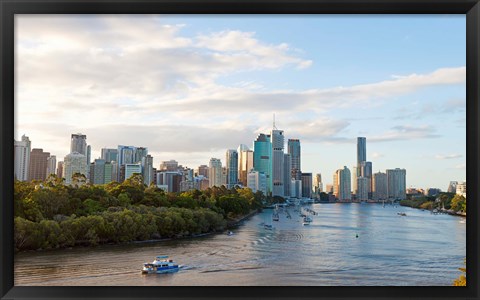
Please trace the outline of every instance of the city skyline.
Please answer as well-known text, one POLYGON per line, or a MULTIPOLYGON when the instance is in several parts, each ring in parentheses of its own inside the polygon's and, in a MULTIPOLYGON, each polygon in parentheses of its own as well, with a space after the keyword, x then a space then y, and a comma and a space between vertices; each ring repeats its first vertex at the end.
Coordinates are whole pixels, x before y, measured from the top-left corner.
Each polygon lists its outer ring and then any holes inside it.
POLYGON ((69 152, 68 138, 76 131, 87 135, 87 144, 92 146, 91 161, 99 157, 102 148, 116 148, 118 144, 148 147, 155 168, 163 161, 174 159, 191 168, 207 164, 212 157, 224 158, 226 150, 245 144, 251 149, 258 133, 270 133, 272 114, 276 113, 276 126, 285 132, 286 139, 299 139, 302 144, 301 171, 323 174, 325 184, 337 168, 357 166, 356 137, 367 136, 367 161, 373 161, 372 173, 400 167, 408 170, 407 187, 437 187, 445 191, 451 180, 465 181, 465 16, 374 18, 369 17, 283 18, 242 17, 131 16, 115 17, 96 16, 83 17, 19 16, 16 35, 18 51, 15 139, 24 134, 29 137, 33 148, 40 148, 62 160, 69 152), (367 29, 384 25, 392 35, 386 38, 381 30, 371 34, 367 29), (293 28, 281 36, 271 28, 293 28), (329 24, 342 24, 337 27, 330 33, 325 30, 329 24), (385 39, 376 48, 375 34, 385 39), (355 49, 353 57, 347 56, 347 49, 355 49), (303 38, 294 35, 300 30, 305 33, 303 38), (408 23, 413 20, 415 32, 408 23), (239 22, 247 18, 252 22, 239 22))

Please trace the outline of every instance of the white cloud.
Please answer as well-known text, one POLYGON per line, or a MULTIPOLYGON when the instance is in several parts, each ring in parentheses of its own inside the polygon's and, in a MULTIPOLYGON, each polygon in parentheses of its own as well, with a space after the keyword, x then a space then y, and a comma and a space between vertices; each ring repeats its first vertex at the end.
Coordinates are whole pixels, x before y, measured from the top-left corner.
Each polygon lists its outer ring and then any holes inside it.
POLYGON ((449 154, 447 155, 436 155, 435 158, 440 160, 451 159, 461 158, 464 156, 460 154, 449 154))

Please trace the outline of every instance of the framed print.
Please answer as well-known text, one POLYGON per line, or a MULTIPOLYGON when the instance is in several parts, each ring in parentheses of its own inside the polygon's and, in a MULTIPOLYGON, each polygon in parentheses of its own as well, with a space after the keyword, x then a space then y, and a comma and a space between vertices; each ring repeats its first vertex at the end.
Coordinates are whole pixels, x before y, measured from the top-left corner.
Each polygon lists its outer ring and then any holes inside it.
POLYGON ((1 179, 1 299, 48 298, 206 298, 410 298, 478 299, 478 155, 480 7, 477 1, 367 1, 333 2, 251 1, 239 3, 224 1, 112 1, 1 1, 1 179))

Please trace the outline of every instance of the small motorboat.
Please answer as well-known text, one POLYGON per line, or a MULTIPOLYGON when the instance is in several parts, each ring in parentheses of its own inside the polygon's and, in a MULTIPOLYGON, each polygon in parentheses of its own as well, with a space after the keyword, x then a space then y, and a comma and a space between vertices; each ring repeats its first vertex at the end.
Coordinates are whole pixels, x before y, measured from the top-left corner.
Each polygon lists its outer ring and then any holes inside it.
POLYGON ((231 236, 235 234, 231 231, 228 231, 227 234, 229 236, 231 236))
POLYGON ((167 258, 169 257, 165 255, 162 256, 156 256, 153 262, 151 263, 144 263, 143 266, 142 270, 142 274, 159 274, 164 273, 175 272, 179 270, 179 265, 174 262, 173 260, 167 258))

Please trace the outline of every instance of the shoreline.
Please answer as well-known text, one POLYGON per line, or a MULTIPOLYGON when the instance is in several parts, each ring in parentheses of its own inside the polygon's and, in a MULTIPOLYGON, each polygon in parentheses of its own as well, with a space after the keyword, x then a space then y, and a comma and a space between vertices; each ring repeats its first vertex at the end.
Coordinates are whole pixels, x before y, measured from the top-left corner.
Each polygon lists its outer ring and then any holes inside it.
POLYGON ((106 246, 128 245, 137 244, 146 244, 162 242, 177 240, 198 238, 221 233, 227 230, 240 225, 240 223, 249 218, 257 214, 259 211, 258 209, 252 211, 245 215, 233 220, 227 221, 227 224, 223 230, 219 231, 213 231, 204 233, 188 235, 184 236, 167 238, 153 239, 146 240, 132 241, 120 243, 107 243, 95 245, 85 246, 87 245, 77 245, 72 247, 68 247, 47 249, 26 250, 15 252, 16 254, 34 252, 41 252, 63 250, 69 250, 83 248, 92 248, 106 246))
MULTIPOLYGON (((450 212, 452 211, 444 210, 440 209, 438 213, 436 214, 447 214, 453 216, 462 217, 466 218, 467 217, 466 213, 462 214, 463 213, 450 212)), ((429 212, 433 213, 432 210, 425 209, 417 207, 414 207, 406 205, 399 204, 400 206, 413 208, 414 209, 419 209, 427 211, 431 211, 429 212)))

